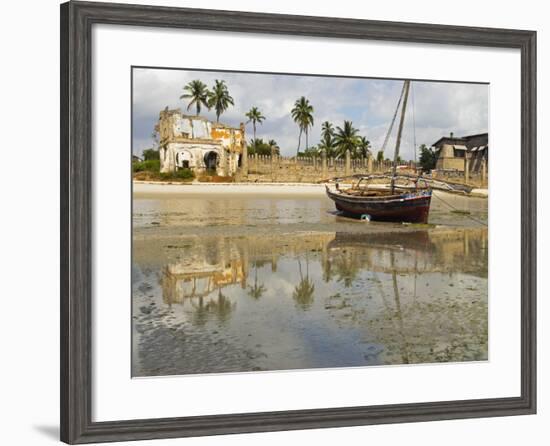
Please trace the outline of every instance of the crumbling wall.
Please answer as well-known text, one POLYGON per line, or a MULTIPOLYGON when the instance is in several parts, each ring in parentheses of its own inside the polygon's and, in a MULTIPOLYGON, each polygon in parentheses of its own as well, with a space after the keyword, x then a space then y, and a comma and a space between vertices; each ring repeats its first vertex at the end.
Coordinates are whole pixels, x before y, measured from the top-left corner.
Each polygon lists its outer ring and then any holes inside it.
MULTIPOLYGON (((314 183, 323 181, 329 178, 340 177, 357 174, 380 173, 389 173, 393 164, 389 161, 383 161, 379 162, 365 157, 354 159, 339 158, 307 157, 289 157, 262 155, 249 155, 248 160, 248 180, 254 182, 301 182, 314 183)), ((399 170, 407 170, 414 171, 414 163, 403 163, 399 170)))
POLYGON ((213 123, 201 116, 191 116, 182 114, 180 109, 172 110, 165 109, 159 113, 159 121, 156 127, 159 134, 161 172, 172 172, 182 168, 189 168, 199 173, 208 168, 205 157, 215 158, 215 170, 218 175, 234 175, 239 168, 240 158, 246 151, 244 124, 236 129, 220 123, 213 123), (216 155, 208 155, 212 153, 216 155))

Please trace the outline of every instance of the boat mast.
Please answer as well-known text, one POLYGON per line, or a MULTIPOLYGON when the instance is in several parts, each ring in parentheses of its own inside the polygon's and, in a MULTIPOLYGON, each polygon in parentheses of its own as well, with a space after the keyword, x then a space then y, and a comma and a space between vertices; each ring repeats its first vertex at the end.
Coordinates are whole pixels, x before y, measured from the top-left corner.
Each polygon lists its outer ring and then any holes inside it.
POLYGON ((397 171, 397 165, 399 157, 399 150, 400 146, 403 127, 405 116, 408 97, 410 84, 410 80, 405 80, 403 88, 404 93, 403 102, 397 136, 396 144, 392 169, 391 190, 392 195, 394 192, 395 186, 395 182, 397 171))

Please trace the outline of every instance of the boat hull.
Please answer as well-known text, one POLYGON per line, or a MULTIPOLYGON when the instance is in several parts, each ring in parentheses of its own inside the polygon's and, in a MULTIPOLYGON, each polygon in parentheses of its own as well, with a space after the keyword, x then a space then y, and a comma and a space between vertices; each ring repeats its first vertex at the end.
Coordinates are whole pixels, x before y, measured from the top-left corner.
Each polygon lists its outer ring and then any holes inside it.
POLYGON ((341 212, 350 217, 359 218, 367 214, 371 220, 378 221, 420 223, 427 223, 428 221, 431 198, 431 191, 426 191, 419 193, 410 193, 385 197, 367 198, 346 195, 345 193, 335 193, 327 189, 327 196, 334 201, 337 209, 341 212))

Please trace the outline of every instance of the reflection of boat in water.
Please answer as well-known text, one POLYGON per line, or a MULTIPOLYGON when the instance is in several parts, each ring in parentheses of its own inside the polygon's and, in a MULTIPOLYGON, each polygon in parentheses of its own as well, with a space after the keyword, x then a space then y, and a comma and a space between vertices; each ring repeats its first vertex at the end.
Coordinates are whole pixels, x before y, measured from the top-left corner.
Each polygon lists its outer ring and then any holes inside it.
POLYGON ((397 174, 397 166, 399 159, 399 152, 410 84, 410 80, 405 80, 399 101, 384 144, 385 145, 391 132, 402 100, 403 102, 395 149, 390 187, 373 190, 361 185, 361 181, 372 178, 368 176, 360 177, 359 182, 350 188, 341 190, 336 183, 336 189, 332 190, 326 185, 327 196, 334 201, 337 209, 348 216, 365 218, 381 221, 386 221, 420 223, 427 223, 432 193, 429 187, 418 188, 419 176, 413 183, 413 188, 400 186, 396 186, 397 174))
POLYGON ((328 268, 339 269, 343 262, 357 270, 362 269, 387 273, 391 273, 395 266, 399 274, 436 272, 463 273, 482 277, 487 275, 487 231, 484 227, 477 229, 447 230, 428 230, 400 231, 365 233, 336 233, 335 238, 327 244, 327 257, 324 261, 328 268))
POLYGON ((381 250, 387 249, 392 250, 410 250, 422 252, 430 252, 435 250, 435 246, 428 230, 417 230, 415 231, 373 233, 336 233, 335 237, 328 245, 329 250, 337 249, 356 248, 367 248, 381 250))

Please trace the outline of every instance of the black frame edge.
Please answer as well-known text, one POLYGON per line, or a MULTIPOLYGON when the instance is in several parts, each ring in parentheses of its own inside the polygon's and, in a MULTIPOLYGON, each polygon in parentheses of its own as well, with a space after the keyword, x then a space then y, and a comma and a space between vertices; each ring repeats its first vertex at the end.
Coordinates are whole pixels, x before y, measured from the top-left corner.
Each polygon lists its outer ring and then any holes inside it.
POLYGON ((60 135, 60 225, 61 229, 60 240, 60 344, 61 351, 60 358, 60 436, 63 441, 70 441, 70 422, 69 411, 70 401, 68 389, 69 367, 68 341, 69 337, 68 326, 69 317, 67 284, 69 275, 68 262, 68 217, 69 210, 67 197, 68 193, 68 146, 69 127, 68 123, 69 107, 68 103, 69 91, 68 83, 69 79, 68 59, 69 49, 68 13, 69 5, 64 3, 60 8, 60 135))
POLYGON ((528 414, 535 414, 537 409, 537 358, 536 345, 537 331, 536 308, 537 303, 536 298, 537 247, 536 243, 537 223, 537 113, 537 63, 536 59, 537 49, 537 37, 536 32, 531 32, 523 42, 521 49, 521 211, 521 262, 522 266, 521 277, 521 319, 522 323, 521 352, 522 374, 522 397, 526 400, 528 414))
POLYGON ((60 130, 61 134, 60 179, 60 225, 60 305, 61 379, 60 398, 61 440, 69 444, 211 435, 391 423, 530 414, 536 413, 536 32, 531 31, 388 22, 322 17, 311 17, 135 5, 81 2, 69 2, 61 5, 61 59, 60 130), (91 214, 91 25, 99 23, 297 35, 510 48, 518 48, 521 52, 521 146, 522 203, 521 234, 522 245, 521 326, 521 397, 376 406, 158 419, 93 422, 91 403, 91 214))
POLYGON ((68 2, 60 5, 61 90, 60 101, 61 157, 60 218, 61 222, 60 241, 61 272, 60 283, 61 314, 60 319, 60 354, 61 370, 60 397, 61 401, 60 416, 61 420, 60 437, 63 442, 76 444, 91 427, 91 287, 92 280, 91 261, 91 150, 91 93, 90 22, 78 3, 68 2))

